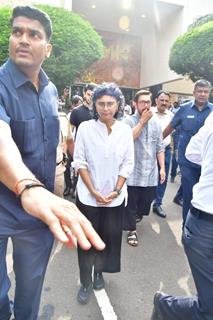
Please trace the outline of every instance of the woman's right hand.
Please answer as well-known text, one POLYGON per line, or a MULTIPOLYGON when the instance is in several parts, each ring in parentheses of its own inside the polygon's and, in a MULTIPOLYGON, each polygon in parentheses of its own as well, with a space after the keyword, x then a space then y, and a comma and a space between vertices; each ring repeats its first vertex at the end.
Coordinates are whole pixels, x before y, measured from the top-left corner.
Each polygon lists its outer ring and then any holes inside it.
POLYGON ((100 192, 96 191, 95 192, 94 190, 93 195, 95 198, 98 205, 106 205, 112 202, 112 199, 110 199, 106 197, 103 196, 100 192))

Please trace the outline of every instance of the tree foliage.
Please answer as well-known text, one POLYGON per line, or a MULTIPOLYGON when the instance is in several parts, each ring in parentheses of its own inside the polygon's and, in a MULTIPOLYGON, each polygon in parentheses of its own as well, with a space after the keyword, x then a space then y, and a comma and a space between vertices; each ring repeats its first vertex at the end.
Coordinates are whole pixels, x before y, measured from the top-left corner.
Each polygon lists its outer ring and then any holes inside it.
MULTIPOLYGON (((46 12, 51 18, 53 25, 53 34, 51 42, 53 45, 53 50, 50 58, 45 61, 43 66, 48 75, 58 88, 60 90, 66 85, 75 82, 75 79, 79 77, 91 64, 103 57, 104 47, 101 38, 88 21, 84 20, 81 16, 73 12, 68 11, 61 8, 44 5, 38 5, 36 6, 46 12)), ((2 7, 0 10, 0 65, 8 58, 8 39, 10 32, 10 27, 8 22, 12 9, 7 7, 2 7)))
POLYGON ((3 7, 1 8, 0 9, 0 50, 0 65, 5 62, 8 56, 8 40, 10 33, 10 24, 9 20, 11 15, 11 8, 7 7, 3 7))
POLYGON ((213 14, 209 14, 202 16, 196 19, 193 23, 188 26, 188 31, 189 31, 194 28, 204 24, 210 21, 213 21, 213 14))
POLYGON ((194 81, 200 78, 204 78, 208 80, 213 84, 213 54, 212 56, 213 48, 213 15, 209 15, 203 19, 199 18, 189 29, 186 33, 178 37, 172 47, 170 54, 169 65, 172 70, 179 74, 187 75, 194 81))

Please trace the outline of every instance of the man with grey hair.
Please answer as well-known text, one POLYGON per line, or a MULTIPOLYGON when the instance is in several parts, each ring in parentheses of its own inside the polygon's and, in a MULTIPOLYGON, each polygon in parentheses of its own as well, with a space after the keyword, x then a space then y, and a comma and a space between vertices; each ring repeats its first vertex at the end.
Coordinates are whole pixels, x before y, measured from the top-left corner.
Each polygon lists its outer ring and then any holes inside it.
POLYGON ((185 157, 185 151, 188 144, 192 136, 196 134, 203 125, 206 119, 213 109, 213 104, 208 101, 210 93, 211 87, 210 83, 203 79, 202 79, 195 82, 193 94, 194 94, 194 100, 190 101, 185 104, 181 105, 179 110, 174 116, 171 122, 165 129, 163 133, 164 138, 171 134, 173 130, 179 127, 180 129, 180 133, 178 149, 178 161, 181 173, 181 178, 183 193, 183 225, 185 221, 188 211, 190 207, 190 203, 192 198, 192 189, 194 184, 198 182, 200 176, 201 170, 200 165, 193 163, 185 157))

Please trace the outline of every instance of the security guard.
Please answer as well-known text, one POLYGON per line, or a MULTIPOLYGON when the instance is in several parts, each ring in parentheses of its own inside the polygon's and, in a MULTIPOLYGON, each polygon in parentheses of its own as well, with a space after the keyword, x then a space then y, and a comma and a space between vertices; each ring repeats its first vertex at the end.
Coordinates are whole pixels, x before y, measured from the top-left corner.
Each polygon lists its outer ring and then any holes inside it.
POLYGON ((65 183, 64 173, 66 169, 66 165, 68 158, 68 154, 73 157, 74 143, 71 130, 71 126, 69 122, 68 118, 66 114, 62 109, 60 103, 59 104, 58 109, 60 126, 59 139, 59 143, 57 147, 56 165, 55 182, 54 193, 62 198, 63 198, 64 190, 64 181, 65 183))
POLYGON ((192 189, 194 184, 198 182, 201 172, 200 166, 186 159, 185 155, 185 151, 188 144, 192 136, 194 136, 203 125, 206 119, 210 113, 213 109, 213 104, 208 101, 211 87, 209 82, 203 79, 202 79, 195 82, 193 95, 195 99, 185 104, 181 105, 180 109, 175 115, 171 122, 165 129, 163 133, 164 138, 171 134, 173 130, 179 127, 180 129, 180 133, 178 151, 178 161, 181 173, 182 180, 183 198, 183 225, 190 207, 190 203, 192 198, 192 189))

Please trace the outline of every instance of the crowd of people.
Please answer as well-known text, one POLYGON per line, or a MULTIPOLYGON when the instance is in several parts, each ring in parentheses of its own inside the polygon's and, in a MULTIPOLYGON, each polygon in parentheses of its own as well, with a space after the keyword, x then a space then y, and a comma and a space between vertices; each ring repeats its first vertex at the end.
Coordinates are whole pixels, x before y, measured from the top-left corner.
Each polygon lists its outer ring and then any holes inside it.
MULTIPOLYGON (((100 85, 88 84, 84 89, 83 104, 70 113, 69 120, 73 128, 77 118, 77 129, 85 131, 82 140, 82 133, 77 134, 75 144, 74 163, 81 162, 77 166, 77 170, 80 174, 76 197, 76 202, 78 207, 92 223, 98 233, 106 244, 106 248, 111 249, 109 243, 113 243, 114 251, 113 259, 106 249, 98 254, 93 249, 86 252, 79 247, 78 251, 81 285, 78 294, 78 301, 83 304, 88 302, 92 288, 99 290, 103 288, 105 284, 102 272, 116 272, 120 270, 120 260, 121 234, 122 230, 127 231, 127 242, 130 246, 137 247, 139 241, 136 226, 143 217, 149 215, 151 207, 154 213, 162 218, 166 218, 166 213, 162 206, 162 203, 170 172, 170 182, 174 183, 179 168, 181 177, 179 187, 174 197, 173 202, 182 207, 183 225, 183 242, 198 292, 203 296, 185 297, 173 297, 157 291, 154 300, 154 309, 151 320, 174 319, 211 319, 212 311, 209 298, 211 285, 206 285, 207 291, 204 295, 203 288, 205 283, 211 281, 211 270, 209 262, 197 271, 198 264, 202 264, 200 254, 195 255, 196 242, 189 242, 195 222, 193 215, 198 219, 211 221, 211 215, 212 209, 201 199, 197 204, 192 196, 193 186, 197 183, 198 190, 204 192, 203 185, 199 188, 201 171, 201 138, 197 146, 197 132, 203 127, 202 140, 210 127, 212 116, 208 117, 212 110, 213 106, 208 100, 211 88, 209 81, 202 79, 195 82, 193 94, 195 98, 182 104, 175 103, 171 106, 171 94, 160 89, 155 98, 155 105, 152 106, 151 92, 146 90, 140 90, 136 93, 131 106, 120 101, 120 110, 117 110, 117 117, 121 123, 127 124, 132 130, 132 135, 134 143, 134 168, 124 177, 128 195, 123 210, 122 225, 111 216, 107 215, 111 222, 117 225, 116 233, 120 240, 109 241, 113 234, 113 226, 108 220, 109 231, 105 226, 105 231, 98 217, 98 211, 102 212, 101 216, 105 224, 104 210, 109 209, 113 215, 112 205, 105 202, 99 202, 94 185, 101 181, 104 186, 98 188, 102 196, 109 193, 116 184, 117 197, 122 189, 114 182, 110 188, 110 179, 103 176, 105 164, 104 153, 101 149, 101 143, 98 138, 99 134, 92 126, 97 119, 106 125, 107 135, 111 134, 106 122, 102 117, 110 110, 113 117, 113 110, 108 99, 116 96, 108 94, 109 90, 120 90, 113 84, 104 84, 100 85), (98 112, 97 93, 103 91, 103 113, 98 112), (85 198, 82 203, 79 199, 81 192, 85 198), (84 96, 89 88, 89 99, 84 96), (113 270, 113 266, 117 260, 117 267, 113 270), (85 197, 85 187, 89 198, 85 197), (92 265, 94 268, 92 285, 92 265), (82 170, 86 170, 86 178, 82 170), (96 155, 100 153, 102 159, 96 155), (79 124, 86 121, 84 125, 79 124)), ((118 141, 114 138, 114 146, 111 151, 119 150, 121 160, 122 138, 118 141)), ((203 239, 201 247, 209 248, 209 239, 203 239)), ((206 230, 206 222, 204 222, 203 229, 208 238, 211 234, 211 230, 206 230)), ((107 161, 107 177, 111 172, 111 164, 107 161)), ((119 165, 119 163, 112 155, 108 158, 119 165)), ((128 146, 128 155, 131 156, 131 148, 128 146)), ((108 149, 103 139, 104 149, 108 149)), ((199 232, 196 238, 202 237, 199 232)), ((206 184, 206 177, 204 177, 204 186, 206 184)), ((129 139, 125 138, 126 146, 129 139)), ((211 184, 208 189, 210 194, 211 184)), ((197 191, 195 198, 199 196, 197 191)), ((121 217, 116 213, 118 219, 121 217)))
POLYGON ((166 218, 166 210, 162 206, 172 162, 170 182, 174 182, 179 165, 181 176, 181 184, 173 201, 183 208, 183 233, 182 240, 196 286, 197 295, 192 297, 175 297, 159 292, 155 293, 152 320, 200 319, 209 320, 213 318, 212 294, 213 224, 213 206, 211 195, 213 188, 212 155, 213 142, 212 138, 213 106, 209 101, 211 86, 209 82, 203 79, 196 81, 194 86, 193 99, 182 105, 175 104, 171 108, 171 97, 169 92, 160 89, 155 98, 155 106, 152 106, 152 93, 148 90, 140 90, 136 92, 131 106, 126 104, 122 92, 115 83, 88 84, 84 87, 83 96, 75 95, 71 98, 70 86, 65 87, 62 96, 58 97, 57 90, 42 68, 43 61, 50 56, 52 48, 51 42, 52 24, 50 18, 41 10, 27 6, 18 6, 13 9, 11 21, 11 33, 9 41, 9 58, 0 68, 0 253, 0 320, 8 320, 14 316, 16 320, 37 320, 42 287, 47 266, 53 245, 54 237, 70 248, 77 247, 79 269, 81 285, 77 295, 78 302, 84 305, 88 302, 93 289, 100 290, 105 287, 104 272, 114 273, 121 271, 121 251, 123 230, 127 232, 127 243, 132 247, 138 246, 139 242, 136 226, 151 210, 161 218, 166 218), (6 260, 7 242, 11 237, 13 248, 13 265, 16 282, 14 302, 12 309, 9 299, 10 280, 7 274, 6 260), (71 192, 76 204, 64 198, 71 192), (70 109, 68 115, 63 111, 70 109))

